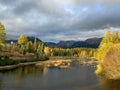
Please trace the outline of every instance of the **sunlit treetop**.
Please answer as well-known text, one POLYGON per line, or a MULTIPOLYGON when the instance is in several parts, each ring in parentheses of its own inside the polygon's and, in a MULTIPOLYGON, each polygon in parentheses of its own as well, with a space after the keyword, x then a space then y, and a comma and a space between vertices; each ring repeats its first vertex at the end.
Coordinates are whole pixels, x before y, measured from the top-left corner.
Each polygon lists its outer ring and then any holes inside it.
POLYGON ((28 40, 27 39, 24 35, 20 35, 20 37, 18 39, 18 44, 21 44, 19 45, 23 44, 23 45, 27 43, 28 40))
POLYGON ((2 45, 3 47, 6 37, 6 35, 4 25, 2 25, 1 21, 0 24, 0 47, 2 45))

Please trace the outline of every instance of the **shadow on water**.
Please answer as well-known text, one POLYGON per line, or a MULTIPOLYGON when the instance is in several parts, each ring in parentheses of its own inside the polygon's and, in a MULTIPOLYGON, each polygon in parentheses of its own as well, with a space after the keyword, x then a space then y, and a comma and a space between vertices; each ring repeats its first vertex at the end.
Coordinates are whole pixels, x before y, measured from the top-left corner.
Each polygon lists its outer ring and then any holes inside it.
POLYGON ((43 74, 43 72, 45 72, 43 67, 37 68, 39 67, 35 67, 34 65, 30 65, 28 66, 24 66, 20 67, 10 70, 6 71, 8 70, 4 71, 3 71, 0 73, 7 75, 5 74, 11 75, 15 75, 17 79, 20 79, 21 80, 26 78, 27 76, 32 75, 39 76, 43 74))
POLYGON ((10 70, 5 70, 0 72, 0 90, 35 90, 28 87, 24 87, 26 83, 28 84, 30 83, 32 87, 32 84, 34 85, 36 83, 32 83, 32 81, 33 80, 34 82, 34 77, 40 77, 44 74, 47 74, 48 70, 49 69, 41 67, 37 67, 34 65, 30 65, 28 66, 24 66, 20 67, 10 70))
POLYGON ((120 90, 120 80, 107 80, 106 78, 100 77, 99 78, 99 79, 101 90, 120 90))

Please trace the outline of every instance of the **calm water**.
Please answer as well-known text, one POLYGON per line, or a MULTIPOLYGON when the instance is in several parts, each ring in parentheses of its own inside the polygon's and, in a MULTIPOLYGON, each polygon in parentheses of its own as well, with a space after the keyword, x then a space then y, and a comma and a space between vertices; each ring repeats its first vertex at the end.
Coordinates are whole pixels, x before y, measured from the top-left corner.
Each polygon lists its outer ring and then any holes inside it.
POLYGON ((98 79, 96 75, 94 73, 94 68, 89 67, 85 66, 80 66, 76 65, 69 69, 63 69, 51 68, 47 68, 37 67, 33 65, 30 66, 26 66, 17 68, 13 70, 9 71, 0 72, 0 90, 102 90, 100 89, 107 90, 114 90, 112 88, 116 88, 118 89, 114 89, 115 90, 119 90, 119 86, 120 83, 118 82, 117 81, 118 87, 113 87, 116 85, 116 84, 112 86, 113 82, 109 83, 102 79, 98 79), (101 87, 103 88, 100 88, 101 87))

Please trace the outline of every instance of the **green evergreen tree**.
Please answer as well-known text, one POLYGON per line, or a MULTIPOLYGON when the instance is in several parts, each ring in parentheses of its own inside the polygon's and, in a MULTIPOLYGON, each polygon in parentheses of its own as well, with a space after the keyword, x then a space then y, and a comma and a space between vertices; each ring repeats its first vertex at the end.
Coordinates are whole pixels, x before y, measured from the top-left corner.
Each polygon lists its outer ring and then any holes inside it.
POLYGON ((43 54, 44 47, 44 43, 42 42, 40 43, 38 43, 37 53, 42 54, 43 54))
POLYGON ((27 47, 26 45, 27 52, 32 53, 30 52, 34 52, 34 47, 32 41, 28 41, 30 42, 27 42, 27 47))

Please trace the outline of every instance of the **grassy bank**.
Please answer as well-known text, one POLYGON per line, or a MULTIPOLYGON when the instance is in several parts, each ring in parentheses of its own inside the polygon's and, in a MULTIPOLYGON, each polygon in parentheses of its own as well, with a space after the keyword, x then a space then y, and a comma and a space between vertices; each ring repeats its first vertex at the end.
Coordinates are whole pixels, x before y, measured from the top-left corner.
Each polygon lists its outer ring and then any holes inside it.
POLYGON ((33 65, 41 61, 35 61, 33 62, 29 62, 16 64, 14 65, 10 65, 0 66, 0 71, 9 70, 14 69, 18 67, 30 65, 33 65))
POLYGON ((0 60, 0 66, 12 65, 16 65, 17 64, 29 62, 42 61, 48 60, 49 58, 45 56, 38 58, 28 58, 30 57, 23 59, 20 58, 22 57, 17 57, 16 61, 15 59, 11 59, 14 58, 13 56, 12 58, 6 57, 1 57, 0 60))

